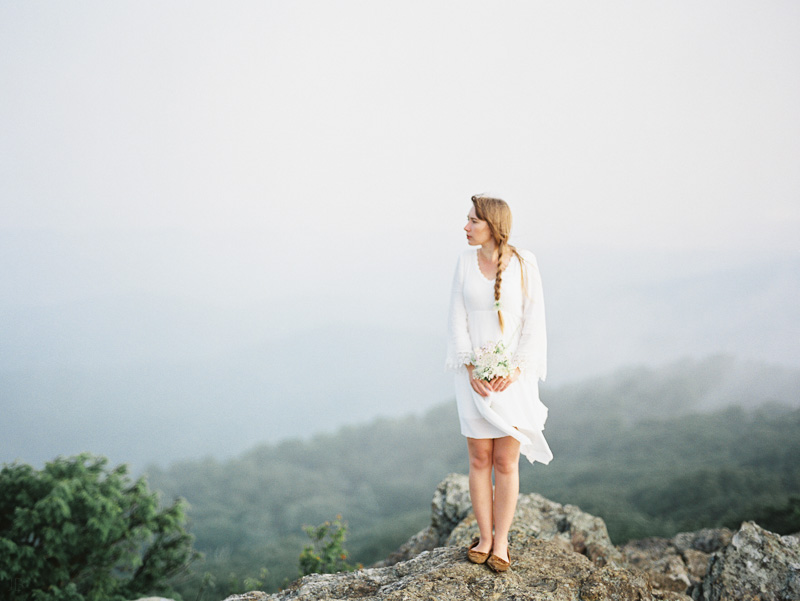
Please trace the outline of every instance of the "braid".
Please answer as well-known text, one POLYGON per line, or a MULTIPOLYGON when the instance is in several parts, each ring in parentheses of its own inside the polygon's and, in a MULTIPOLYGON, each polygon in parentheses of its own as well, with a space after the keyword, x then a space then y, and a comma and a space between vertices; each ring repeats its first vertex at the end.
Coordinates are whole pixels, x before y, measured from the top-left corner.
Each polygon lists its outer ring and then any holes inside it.
MULTIPOLYGON (((498 254, 498 260, 494 290, 494 296, 498 314, 498 320, 502 333, 504 328, 504 322, 502 313, 500 309, 500 304, 503 264, 503 256, 508 255, 509 261, 512 256, 516 256, 520 263, 521 270, 523 265, 523 259, 514 247, 508 244, 512 221, 510 210, 506 202, 500 199, 482 195, 476 195, 471 198, 475 209, 476 216, 481 220, 486 221, 497 246, 498 254)), ((523 268, 522 275, 523 290, 525 289, 524 272, 523 268)))
POLYGON ((504 322, 501 310, 499 308, 499 303, 501 294, 502 274, 503 269, 502 266, 502 260, 507 243, 504 239, 499 243, 498 250, 498 261, 494 289, 495 302, 498 303, 498 318, 501 331, 502 333, 504 330, 504 322))

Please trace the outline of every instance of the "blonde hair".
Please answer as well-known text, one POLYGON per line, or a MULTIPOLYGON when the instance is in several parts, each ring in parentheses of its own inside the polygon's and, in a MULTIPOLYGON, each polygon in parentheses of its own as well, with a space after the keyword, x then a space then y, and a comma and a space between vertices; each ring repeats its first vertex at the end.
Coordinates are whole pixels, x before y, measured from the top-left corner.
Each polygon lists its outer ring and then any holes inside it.
POLYGON ((510 209, 507 203, 501 199, 478 195, 474 195, 471 199, 475 208, 476 217, 487 223, 498 250, 498 260, 494 290, 495 301, 498 305, 498 318, 502 333, 504 329, 504 322, 502 312, 499 307, 503 271, 502 262, 503 257, 509 253, 517 258, 521 266, 523 292, 527 292, 525 284, 525 275, 523 265, 523 259, 514 246, 508 244, 512 223, 512 217, 510 209))

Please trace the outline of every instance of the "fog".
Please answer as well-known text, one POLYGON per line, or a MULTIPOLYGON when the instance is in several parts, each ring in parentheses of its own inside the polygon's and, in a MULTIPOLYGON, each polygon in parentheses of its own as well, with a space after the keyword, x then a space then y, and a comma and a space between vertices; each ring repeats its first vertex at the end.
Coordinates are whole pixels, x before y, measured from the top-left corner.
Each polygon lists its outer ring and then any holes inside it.
POLYGON ((231 456, 257 443, 333 430, 343 424, 420 411, 451 397, 451 381, 443 368, 448 292, 471 194, 488 191, 508 200, 514 214, 513 244, 535 251, 543 275, 550 342, 548 389, 633 364, 658 365, 720 353, 794 369, 800 366, 800 198, 800 6, 793 2, 560 2, 402 2, 183 2, 3 3, 0 10, 0 461, 31 461, 88 450, 139 466, 204 455, 231 456))

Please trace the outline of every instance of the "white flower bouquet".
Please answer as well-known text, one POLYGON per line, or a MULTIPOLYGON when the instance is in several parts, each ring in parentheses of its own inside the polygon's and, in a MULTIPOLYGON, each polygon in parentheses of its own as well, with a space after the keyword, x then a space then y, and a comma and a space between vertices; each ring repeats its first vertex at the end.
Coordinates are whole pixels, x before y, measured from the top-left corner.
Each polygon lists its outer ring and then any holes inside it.
POLYGON ((471 358, 471 362, 474 367, 472 374, 472 378, 486 381, 490 381, 497 377, 506 377, 510 375, 514 368, 511 363, 511 359, 507 352, 505 343, 501 341, 497 343, 490 342, 479 348, 474 349, 471 358))

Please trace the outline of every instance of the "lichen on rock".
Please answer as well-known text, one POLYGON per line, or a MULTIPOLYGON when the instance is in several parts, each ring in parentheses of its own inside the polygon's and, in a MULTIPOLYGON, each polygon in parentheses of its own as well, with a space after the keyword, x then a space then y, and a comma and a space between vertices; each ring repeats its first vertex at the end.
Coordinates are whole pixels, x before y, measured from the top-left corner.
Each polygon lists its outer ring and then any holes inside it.
POLYGON ((783 536, 770 532, 751 522, 744 522, 732 538, 731 543, 712 556, 707 573, 693 595, 695 599, 706 601, 725 601, 739 599, 757 599, 761 601, 787 601, 800 599, 800 540, 794 536, 783 536))

